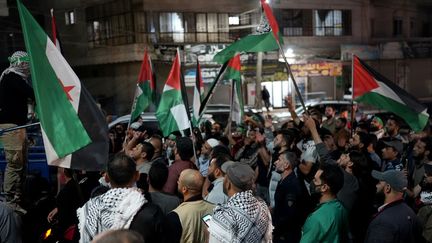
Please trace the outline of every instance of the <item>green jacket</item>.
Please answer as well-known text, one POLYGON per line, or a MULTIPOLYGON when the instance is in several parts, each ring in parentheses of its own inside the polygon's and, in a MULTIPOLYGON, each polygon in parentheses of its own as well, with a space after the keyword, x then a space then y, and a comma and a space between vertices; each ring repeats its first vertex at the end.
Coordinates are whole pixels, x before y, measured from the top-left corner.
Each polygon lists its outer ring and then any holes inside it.
POLYGON ((302 237, 300 242, 303 243, 313 242, 314 243, 334 243, 343 242, 346 238, 348 234, 348 213, 344 206, 336 199, 319 204, 317 208, 314 212, 310 214, 305 223, 302 230, 302 237))

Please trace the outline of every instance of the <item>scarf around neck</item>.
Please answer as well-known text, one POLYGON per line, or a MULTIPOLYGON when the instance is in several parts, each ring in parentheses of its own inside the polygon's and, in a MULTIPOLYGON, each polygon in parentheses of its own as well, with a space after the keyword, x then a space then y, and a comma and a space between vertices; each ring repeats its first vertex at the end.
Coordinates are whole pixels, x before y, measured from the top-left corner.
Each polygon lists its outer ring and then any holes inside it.
POLYGON ((128 229, 135 215, 147 201, 142 194, 137 188, 114 188, 99 196, 89 200, 85 205, 77 210, 78 220, 79 218, 80 242, 90 242, 97 234, 110 229, 128 229))
POLYGON ((212 221, 209 230, 211 235, 219 242, 271 242, 273 226, 272 226, 270 213, 264 201, 260 200, 253 196, 252 191, 247 191, 237 193, 231 197, 225 205, 217 206, 214 210, 212 221))

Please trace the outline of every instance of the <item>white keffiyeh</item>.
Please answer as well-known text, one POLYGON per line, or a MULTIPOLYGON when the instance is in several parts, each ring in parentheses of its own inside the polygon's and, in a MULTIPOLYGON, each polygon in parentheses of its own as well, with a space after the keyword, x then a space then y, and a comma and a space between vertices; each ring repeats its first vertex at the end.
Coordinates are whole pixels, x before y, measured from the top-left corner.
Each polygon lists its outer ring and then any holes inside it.
POLYGON ((116 188, 108 191, 104 194, 89 200, 85 205, 77 210, 78 220, 79 218, 80 242, 86 243, 91 241, 97 234, 110 229, 128 229, 135 215, 147 201, 142 194, 137 188, 116 188))
POLYGON ((20 76, 25 79, 29 78, 28 77, 29 64, 28 59, 28 55, 26 52, 22 51, 16 51, 10 58, 9 56, 10 65, 8 68, 3 71, 0 77, 0 83, 3 78, 5 74, 6 75, 12 72, 20 76))

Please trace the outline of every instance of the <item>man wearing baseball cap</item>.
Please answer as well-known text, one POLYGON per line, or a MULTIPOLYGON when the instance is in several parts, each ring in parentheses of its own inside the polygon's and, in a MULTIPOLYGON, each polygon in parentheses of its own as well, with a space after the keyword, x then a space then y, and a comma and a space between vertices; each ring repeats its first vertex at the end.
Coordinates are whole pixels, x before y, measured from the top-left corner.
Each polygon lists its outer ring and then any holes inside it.
POLYGON ((382 166, 383 166, 382 171, 393 170, 402 171, 403 169, 403 165, 400 158, 403 152, 403 145, 401 141, 399 140, 393 140, 389 141, 384 141, 384 147, 382 150, 382 157, 383 161, 382 166))
POLYGON ((366 243, 373 242, 378 242, 382 243, 389 242, 402 242, 407 243, 424 242, 422 235, 422 228, 418 218, 414 212, 403 200, 403 195, 407 185, 407 180, 404 174, 400 171, 392 170, 381 172, 374 170, 371 175, 380 182, 376 185, 378 194, 384 194, 384 204, 379 208, 377 213, 368 228, 365 240, 366 243))
POLYGON ((222 171, 225 171, 224 190, 229 198, 226 204, 217 206, 214 210, 213 216, 208 228, 210 235, 209 242, 271 242, 273 226, 271 216, 268 208, 266 204, 263 200, 258 199, 253 195, 252 191, 255 179, 255 172, 248 164, 240 162, 225 162, 221 167, 222 171))

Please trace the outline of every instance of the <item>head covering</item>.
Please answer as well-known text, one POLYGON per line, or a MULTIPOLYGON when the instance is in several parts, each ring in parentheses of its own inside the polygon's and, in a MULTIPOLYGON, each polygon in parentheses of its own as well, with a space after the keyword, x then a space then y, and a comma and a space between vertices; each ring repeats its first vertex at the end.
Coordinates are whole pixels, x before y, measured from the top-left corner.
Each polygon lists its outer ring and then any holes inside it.
POLYGON ((391 141, 384 141, 385 146, 388 147, 392 147, 400 154, 404 153, 403 152, 403 145, 401 141, 397 140, 393 140, 391 141))
POLYGON ((391 186, 391 188, 399 192, 402 192, 407 186, 407 180, 403 172, 394 170, 389 170, 384 172, 380 172, 376 170, 372 170, 372 177, 380 181, 383 181, 387 183, 391 186))
POLYGON ((206 141, 210 146, 212 148, 213 148, 218 145, 219 145, 219 141, 217 139, 211 138, 206 141))
POLYGON ((222 172, 226 174, 228 168, 236 163, 237 162, 231 161, 227 161, 223 163, 221 167, 222 172))
POLYGON ((374 116, 372 120, 376 120, 382 127, 384 124, 381 118, 377 116, 374 116))
MULTIPOLYGON (((226 168, 226 174, 231 183, 236 187, 242 191, 251 190, 254 182, 255 173, 253 169, 247 164, 241 162, 237 162, 226 168)), ((224 165, 226 164, 225 162, 224 165)))
POLYGON ((138 130, 142 124, 139 122, 135 122, 131 124, 130 127, 130 128, 134 130, 138 130))
POLYGON ((8 58, 10 65, 8 68, 4 70, 0 77, 0 83, 3 78, 3 76, 12 72, 26 79, 27 79, 28 75, 29 67, 29 57, 26 51, 17 51, 12 54, 12 56, 8 58))

